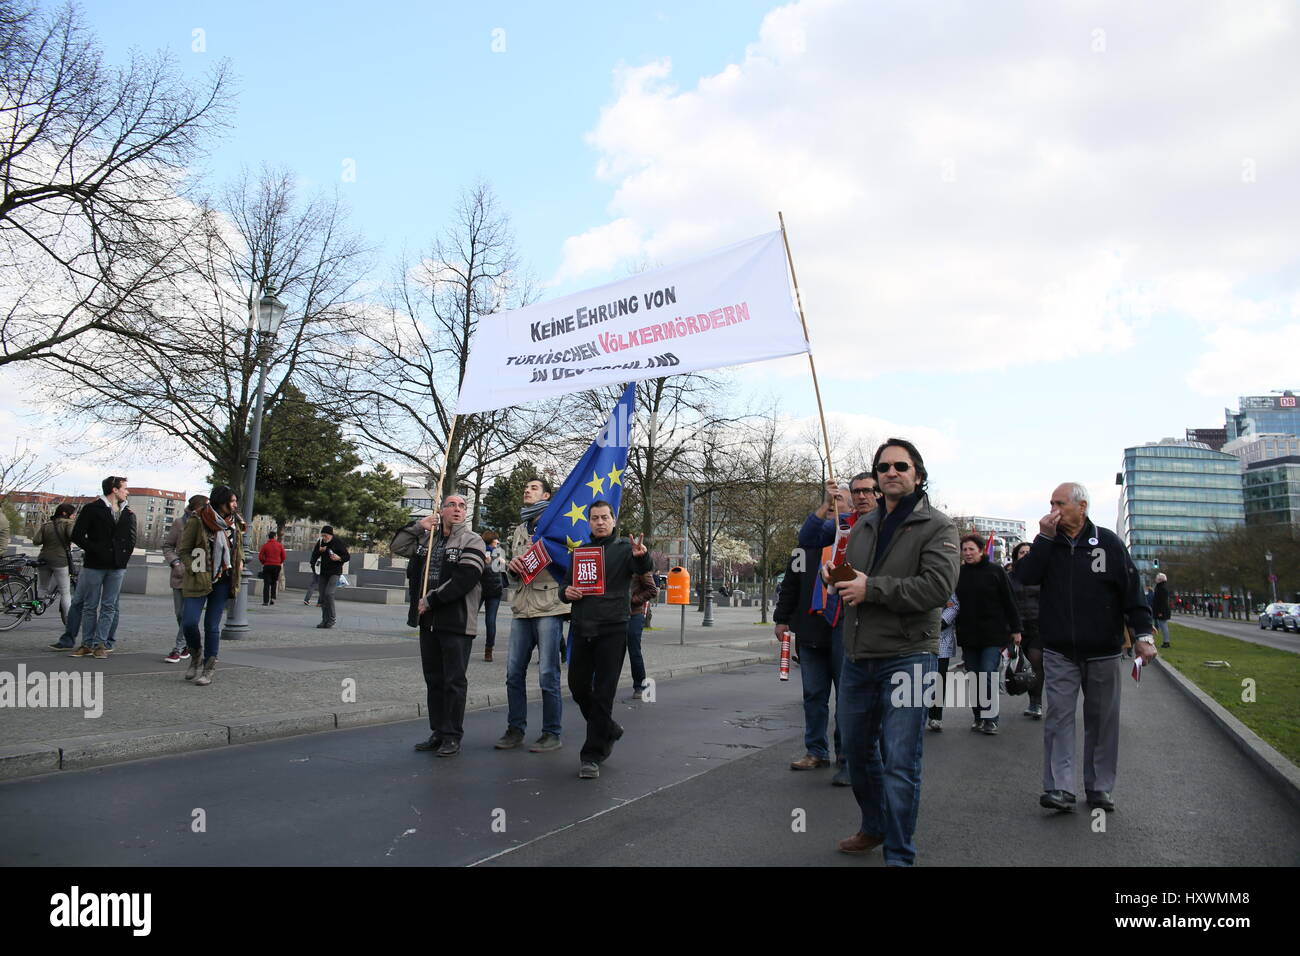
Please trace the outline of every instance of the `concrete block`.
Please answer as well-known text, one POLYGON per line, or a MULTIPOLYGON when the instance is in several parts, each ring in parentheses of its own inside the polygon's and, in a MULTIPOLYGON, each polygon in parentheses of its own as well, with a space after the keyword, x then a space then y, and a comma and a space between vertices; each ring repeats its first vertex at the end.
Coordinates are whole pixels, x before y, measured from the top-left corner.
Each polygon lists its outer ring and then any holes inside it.
POLYGON ((228 727, 230 744, 250 742, 335 729, 337 725, 335 714, 329 711, 305 711, 225 719, 218 722, 228 727))
POLYGON ((351 586, 344 588, 337 588, 335 592, 335 599, 341 601, 349 601, 390 605, 403 605, 407 603, 407 593, 404 587, 400 589, 377 587, 366 587, 351 586))
POLYGON ((61 750, 61 768, 65 770, 91 767, 148 757, 186 752, 223 746, 229 743, 229 732, 226 726, 212 723, 193 723, 164 728, 150 728, 50 741, 61 750))
POLYGON ((406 572, 401 570, 363 569, 357 573, 355 583, 360 586, 367 587, 388 587, 405 588, 407 583, 406 572))
POLYGON ((374 724, 396 722, 418 718, 420 716, 418 703, 405 703, 387 702, 389 703, 359 704, 349 708, 339 710, 335 713, 338 729, 374 724))
POLYGON ((9 779, 57 771, 60 767, 60 752, 58 747, 50 744, 34 742, 0 747, 0 779, 9 779))

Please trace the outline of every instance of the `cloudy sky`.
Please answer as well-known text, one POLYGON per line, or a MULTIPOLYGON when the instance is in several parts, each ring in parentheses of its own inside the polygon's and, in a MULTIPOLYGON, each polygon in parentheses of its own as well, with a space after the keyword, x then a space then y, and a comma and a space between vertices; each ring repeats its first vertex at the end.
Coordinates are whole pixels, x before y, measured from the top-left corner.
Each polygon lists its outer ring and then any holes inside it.
MULTIPOLYGON (((230 57, 241 82, 236 127, 207 162, 218 182, 244 164, 288 164, 309 188, 341 188, 360 230, 387 255, 428 244, 463 187, 481 176, 495 187, 530 269, 555 296, 623 277, 634 263, 669 264, 774 228, 784 211, 829 414, 850 432, 911 437, 922 448, 943 501, 955 511, 1036 520, 1059 480, 1088 483, 1099 523, 1113 526, 1122 449, 1197 427, 1218 427, 1238 396, 1300 386, 1292 368, 1300 351, 1300 13, 1293 2, 870 2, 575 4, 284 4, 140 1, 90 5, 86 14, 111 60, 130 50, 168 48, 196 75, 218 57, 230 57), (357 181, 340 183, 340 167, 353 159, 357 181)), ((816 414, 806 359, 787 359, 737 371, 739 386, 759 400, 775 396, 793 419, 816 414)), ((181 455, 129 465, 133 483, 195 491, 204 471, 181 455)), ((55 486, 74 491, 104 471, 103 459, 75 445, 55 486)), ((39 410, 12 405, 0 410, 0 429, 31 433, 39 410)))

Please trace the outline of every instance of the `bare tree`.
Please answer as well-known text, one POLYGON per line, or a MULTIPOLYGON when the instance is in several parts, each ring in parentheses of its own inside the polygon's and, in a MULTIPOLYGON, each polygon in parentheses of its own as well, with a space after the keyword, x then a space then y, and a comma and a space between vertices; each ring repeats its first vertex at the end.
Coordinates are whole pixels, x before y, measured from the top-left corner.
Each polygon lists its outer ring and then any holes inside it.
POLYGON ((520 275, 512 231, 489 186, 480 183, 463 193, 446 230, 419 263, 400 262, 386 305, 354 321, 347 336, 333 343, 330 391, 362 443, 389 459, 401 460, 428 475, 431 489, 446 457, 446 473, 440 494, 446 494, 471 475, 477 488, 521 454, 544 457, 555 418, 555 403, 456 415, 456 406, 474 335, 492 333, 493 314, 528 303, 533 291, 520 275))
MULTIPOLYGON (((72 414, 108 425, 115 439, 143 441, 166 436, 191 449, 211 468, 213 478, 243 488, 261 348, 266 348, 272 373, 265 398, 272 403, 319 358, 321 344, 355 313, 354 293, 366 266, 366 251, 349 228, 338 197, 297 201, 292 175, 264 169, 256 179, 246 173, 226 192, 223 211, 204 208, 195 240, 187 249, 188 272, 174 279, 149 306, 150 340, 125 339, 114 349, 84 358, 73 353, 48 360, 47 393, 72 414), (251 319, 253 306, 265 288, 275 288, 289 310, 273 344, 261 340, 251 319)), ((269 444, 276 437, 267 429, 262 440, 269 444)))
POLYGON ((186 174, 207 137, 224 125, 230 100, 230 75, 223 61, 200 87, 186 84, 167 55, 135 56, 121 69, 108 68, 72 4, 50 14, 37 14, 35 6, 0 0, 0 297, 0 365, 50 357, 81 337, 108 336, 146 340, 154 333, 147 325, 149 301, 185 267, 181 250, 195 218, 183 195, 186 174))

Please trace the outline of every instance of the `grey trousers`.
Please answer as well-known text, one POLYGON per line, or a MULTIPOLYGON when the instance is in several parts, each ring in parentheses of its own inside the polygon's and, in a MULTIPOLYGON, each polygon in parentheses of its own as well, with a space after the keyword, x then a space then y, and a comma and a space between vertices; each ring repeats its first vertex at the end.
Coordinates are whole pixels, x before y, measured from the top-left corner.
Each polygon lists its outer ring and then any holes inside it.
POLYGON ((1043 786, 1044 791, 1063 790, 1077 795, 1074 757, 1076 738, 1076 702, 1081 688, 1084 696, 1084 788, 1088 791, 1112 791, 1115 783, 1119 745, 1120 686, 1123 671, 1119 655, 1076 663, 1051 649, 1043 649, 1045 700, 1043 786))
POLYGON ((182 624, 182 620, 185 600, 182 588, 172 588, 175 615, 178 625, 178 630, 173 650, 177 655, 183 652, 188 648, 182 624))
POLYGON ((332 574, 327 577, 322 577, 320 584, 320 603, 322 611, 322 623, 333 625, 336 621, 335 594, 340 576, 332 574))

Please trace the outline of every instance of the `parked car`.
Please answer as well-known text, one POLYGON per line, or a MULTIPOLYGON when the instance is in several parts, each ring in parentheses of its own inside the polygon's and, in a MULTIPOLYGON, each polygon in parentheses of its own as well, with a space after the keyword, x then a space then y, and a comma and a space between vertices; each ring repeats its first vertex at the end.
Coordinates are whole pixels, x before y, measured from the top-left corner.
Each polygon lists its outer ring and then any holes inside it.
POLYGON ((1259 624, 1261 629, 1284 629, 1283 617, 1291 606, 1280 602, 1269 603, 1259 617, 1259 624))
POLYGON ((1282 623, 1284 631, 1300 633, 1300 604, 1291 603, 1283 605, 1286 609, 1282 619, 1282 623))

